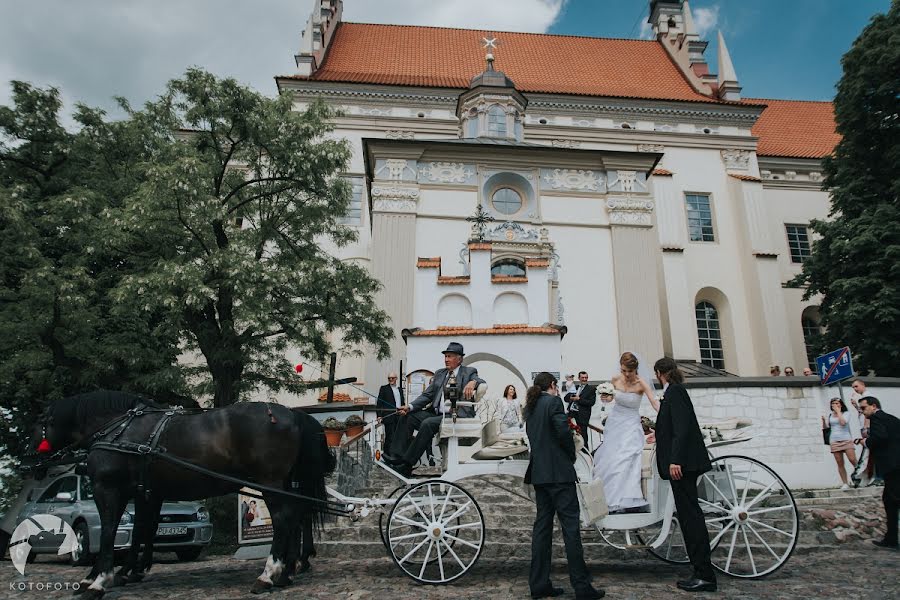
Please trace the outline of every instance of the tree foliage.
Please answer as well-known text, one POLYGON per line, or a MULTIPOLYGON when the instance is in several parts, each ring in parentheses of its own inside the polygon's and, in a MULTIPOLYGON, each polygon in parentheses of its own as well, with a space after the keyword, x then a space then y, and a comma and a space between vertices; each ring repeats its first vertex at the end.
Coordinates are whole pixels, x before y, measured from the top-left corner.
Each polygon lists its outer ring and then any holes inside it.
POLYGON ((334 349, 337 339, 346 353, 373 348, 380 357, 388 354, 388 315, 374 306, 373 296, 379 285, 363 267, 336 259, 327 249, 342 246, 356 239, 356 232, 338 222, 350 206, 351 188, 339 175, 346 170, 351 154, 348 142, 330 137, 332 112, 319 102, 302 112, 294 111, 289 94, 270 99, 227 79, 218 79, 202 70, 190 69, 182 79, 171 81, 164 96, 129 115, 149 151, 140 185, 120 207, 106 211, 107 238, 138 266, 116 288, 116 299, 145 311, 165 310, 184 333, 185 349, 201 355, 209 376, 200 379, 218 407, 230 404, 252 389, 302 391, 285 353, 292 347, 317 360, 334 349))
POLYGON ((75 117, 81 129, 76 133, 68 132, 59 122, 61 103, 57 89, 37 89, 25 83, 13 82, 13 107, 0 107, 0 322, 0 393, 5 427, 0 427, 0 445, 18 455, 36 417, 48 400, 100 387, 132 390, 170 399, 184 389, 177 363, 177 332, 159 311, 135 313, 118 304, 109 294, 135 266, 107 247, 101 238, 101 211, 121 203, 121 197, 136 190, 136 179, 128 174, 141 157, 123 145, 122 126, 104 123, 103 113, 79 106, 75 117))
POLYGON ((808 286, 805 299, 821 293, 820 313, 824 330, 820 341, 822 350, 849 345, 854 355, 856 367, 863 372, 871 370, 884 375, 895 375, 900 367, 900 2, 894 0, 887 14, 875 16, 842 60, 843 72, 834 102, 836 126, 842 137, 833 155, 825 160, 825 184, 831 191, 831 209, 828 220, 815 220, 811 228, 822 237, 813 243, 811 256, 803 263, 803 272, 791 283, 808 286))

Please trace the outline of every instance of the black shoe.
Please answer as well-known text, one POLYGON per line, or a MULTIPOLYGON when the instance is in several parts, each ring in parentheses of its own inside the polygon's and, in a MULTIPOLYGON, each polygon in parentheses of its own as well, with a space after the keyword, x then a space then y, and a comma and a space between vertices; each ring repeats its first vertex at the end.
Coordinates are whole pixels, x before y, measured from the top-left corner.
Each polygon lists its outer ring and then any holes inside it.
POLYGON ((677 587, 682 590, 690 592, 697 592, 704 591, 713 592, 717 590, 717 585, 716 581, 709 581, 697 578, 677 582, 677 587))
POLYGON ((900 549, 900 545, 899 547, 897 542, 892 544, 884 540, 872 540, 872 544, 878 547, 896 550, 900 549))
POLYGON ((537 599, 551 597, 557 597, 563 595, 565 592, 563 588, 554 587, 550 586, 552 587, 536 592, 532 592, 531 596, 533 599, 537 599))
POLYGON ((601 589, 591 588, 590 587, 589 591, 583 592, 576 592, 575 596, 576 600, 594 600, 602 598, 605 596, 605 591, 601 589))

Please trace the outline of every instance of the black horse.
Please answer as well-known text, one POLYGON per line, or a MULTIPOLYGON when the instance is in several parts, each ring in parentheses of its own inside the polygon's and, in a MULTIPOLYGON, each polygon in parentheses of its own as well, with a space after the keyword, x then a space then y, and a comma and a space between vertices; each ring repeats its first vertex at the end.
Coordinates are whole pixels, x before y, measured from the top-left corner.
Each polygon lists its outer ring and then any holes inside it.
POLYGON ((327 509, 324 478, 333 469, 334 459, 328 450, 320 424, 311 417, 275 404, 242 403, 206 412, 170 415, 143 397, 121 392, 99 391, 55 401, 47 410, 41 432, 53 451, 76 443, 91 444, 87 458, 87 473, 91 478, 101 523, 100 551, 95 566, 81 585, 87 597, 101 597, 113 579, 113 544, 117 526, 128 500, 135 501, 135 521, 132 546, 125 564, 116 577, 121 581, 139 581, 152 563, 152 542, 158 523, 160 508, 163 500, 195 500, 237 492, 242 485, 204 474, 137 449, 148 449, 155 432, 159 432, 156 447, 173 457, 213 472, 258 485, 300 494, 315 500, 301 501, 278 493, 262 491, 273 521, 272 551, 264 570, 251 589, 254 594, 290 582, 290 575, 295 571, 301 531, 310 531, 309 548, 305 539, 301 570, 308 568, 308 557, 315 554, 311 538, 313 525, 327 509), (135 450, 126 454, 103 444, 109 442, 135 450), (118 418, 128 425, 122 430, 109 424, 118 418), (145 550, 141 561, 137 560, 141 545, 145 550), (133 408, 144 413, 130 417, 133 408), (160 422, 166 418, 167 424, 159 430, 160 422))

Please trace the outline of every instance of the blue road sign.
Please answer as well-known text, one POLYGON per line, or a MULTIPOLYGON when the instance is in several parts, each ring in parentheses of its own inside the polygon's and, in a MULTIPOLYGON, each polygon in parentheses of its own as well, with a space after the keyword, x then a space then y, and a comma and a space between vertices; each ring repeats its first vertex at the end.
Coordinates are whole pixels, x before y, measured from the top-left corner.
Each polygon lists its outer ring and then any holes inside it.
POLYGON ((830 385, 854 376, 849 346, 832 351, 832 352, 816 358, 817 373, 820 378, 822 385, 830 385))

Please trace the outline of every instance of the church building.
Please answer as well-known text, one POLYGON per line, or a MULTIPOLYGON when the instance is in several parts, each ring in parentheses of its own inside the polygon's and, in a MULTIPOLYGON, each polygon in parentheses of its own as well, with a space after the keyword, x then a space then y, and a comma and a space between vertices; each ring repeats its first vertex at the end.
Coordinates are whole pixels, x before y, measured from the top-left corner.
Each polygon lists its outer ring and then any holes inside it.
POLYGON ((653 40, 618 39, 343 22, 341 0, 319 0, 303 31, 296 73, 275 78, 280 91, 292 93, 298 111, 319 98, 341 110, 334 133, 352 144, 353 205, 343 221, 359 231, 358 242, 333 251, 342 259, 365 265, 384 285, 376 300, 390 315, 395 333, 389 362, 367 357, 339 357, 338 377, 354 376, 373 390, 401 365, 414 393, 442 363, 440 352, 451 340, 465 345, 466 363, 475 365, 497 394, 509 382, 522 393, 536 371, 588 372, 593 380, 609 379, 623 350, 634 351, 649 362, 668 354, 696 374, 768 375, 769 365, 793 366, 798 372, 812 360, 805 339, 819 329, 816 302, 802 300, 803 290, 786 287, 810 252, 810 220, 827 216, 830 198, 822 186, 822 162, 837 142, 831 103, 746 98, 721 33, 718 38, 718 73, 711 73, 687 0, 649 0, 653 40))

